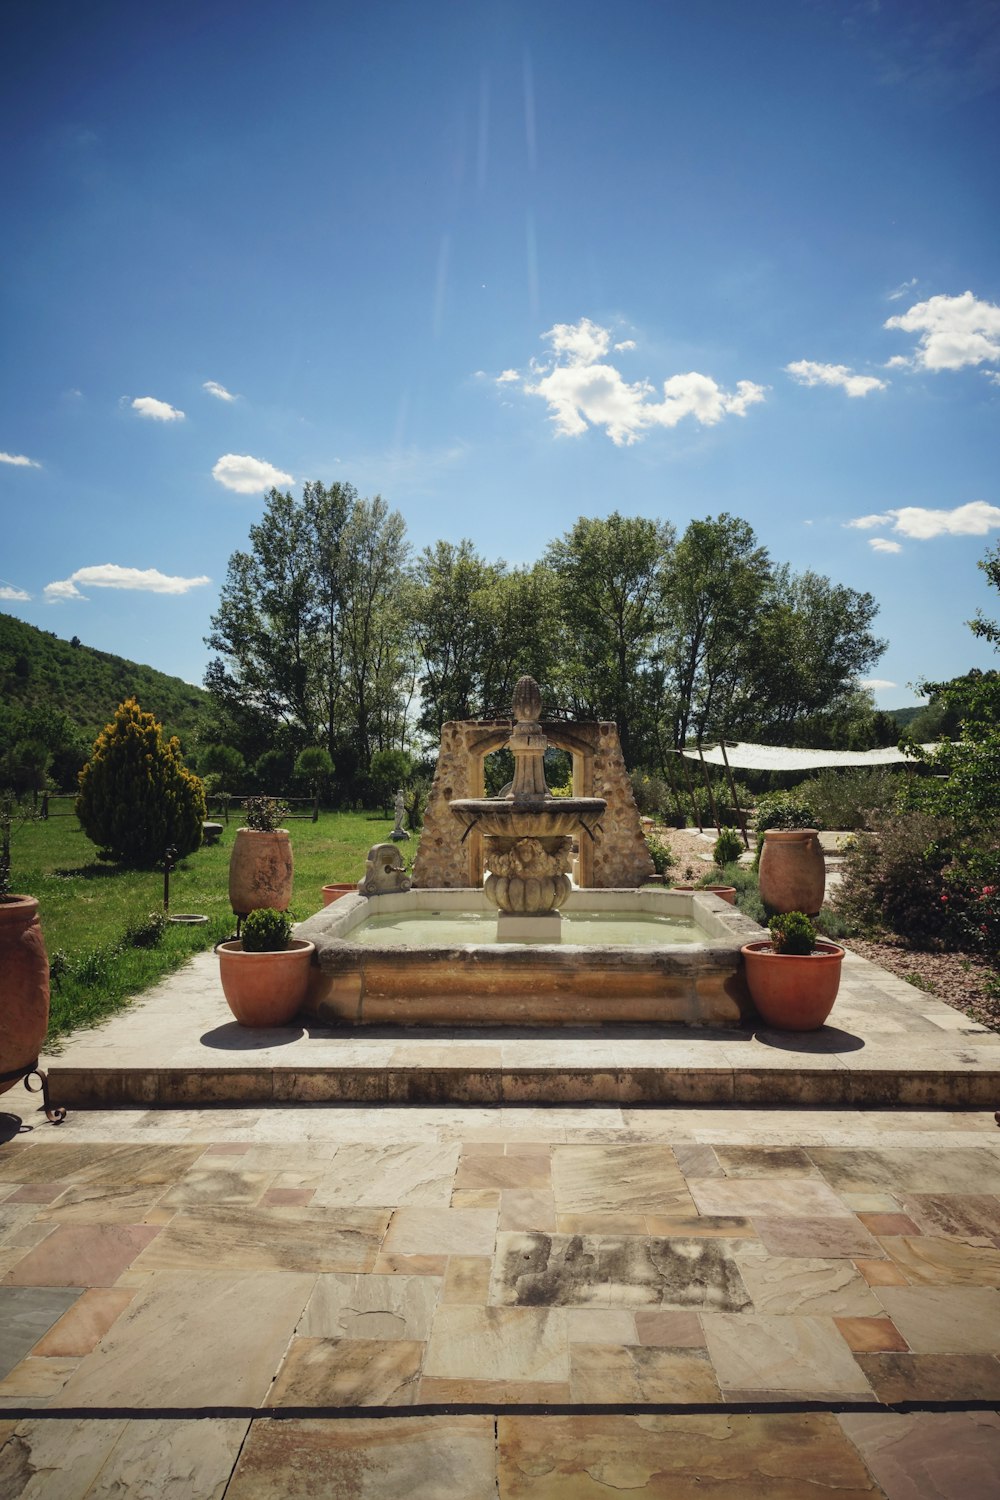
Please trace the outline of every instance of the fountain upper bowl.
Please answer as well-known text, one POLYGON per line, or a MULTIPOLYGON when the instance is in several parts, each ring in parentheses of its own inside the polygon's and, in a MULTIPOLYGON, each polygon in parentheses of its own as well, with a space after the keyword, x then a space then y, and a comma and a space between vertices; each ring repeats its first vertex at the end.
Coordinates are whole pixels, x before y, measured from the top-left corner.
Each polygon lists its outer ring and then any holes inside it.
POLYGON ((599 798, 560 798, 543 799, 536 803, 516 802, 512 799, 480 798, 458 799, 449 803, 453 813, 470 827, 475 826, 484 835, 504 837, 556 837, 576 834, 582 826, 591 831, 606 809, 606 800, 599 798))

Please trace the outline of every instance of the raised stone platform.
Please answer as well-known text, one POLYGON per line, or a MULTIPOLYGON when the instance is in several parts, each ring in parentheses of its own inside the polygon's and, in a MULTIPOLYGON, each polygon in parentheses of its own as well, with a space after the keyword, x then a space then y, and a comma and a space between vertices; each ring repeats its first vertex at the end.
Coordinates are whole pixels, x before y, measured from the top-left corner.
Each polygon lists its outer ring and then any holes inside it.
POLYGON ((544 1030, 510 1027, 468 1029, 375 1027, 365 1029, 300 1026, 271 1031, 246 1031, 233 1021, 221 992, 216 955, 205 952, 109 1023, 73 1037, 58 1055, 47 1058, 53 1099, 69 1106, 170 1106, 288 1103, 605 1104, 848 1105, 994 1109, 1000 1102, 1000 1037, 925 993, 850 953, 845 960, 841 990, 829 1025, 814 1034, 795 1035, 758 1029, 703 1030, 653 1025, 572 1027, 544 1030))

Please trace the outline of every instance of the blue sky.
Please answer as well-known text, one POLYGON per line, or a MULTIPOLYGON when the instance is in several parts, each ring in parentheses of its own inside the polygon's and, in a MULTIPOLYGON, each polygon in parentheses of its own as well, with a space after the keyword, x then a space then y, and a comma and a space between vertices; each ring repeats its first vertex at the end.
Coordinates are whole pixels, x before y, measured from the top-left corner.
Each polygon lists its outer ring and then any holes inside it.
POLYGON ((414 548, 468 535, 487 557, 530 563, 580 515, 643 514, 675 523, 728 511, 749 521, 775 559, 875 594, 888 650, 876 670, 882 706, 916 702, 908 683, 997 664, 964 625, 977 608, 1000 612, 976 562, 1000 537, 999 6, 977 0, 769 0, 476 3, 120 3, 7 0, 0 181, 5 225, 0 242, 0 610, 199 682, 208 656, 203 641, 232 550, 244 546, 268 485, 344 479, 403 512, 414 548))

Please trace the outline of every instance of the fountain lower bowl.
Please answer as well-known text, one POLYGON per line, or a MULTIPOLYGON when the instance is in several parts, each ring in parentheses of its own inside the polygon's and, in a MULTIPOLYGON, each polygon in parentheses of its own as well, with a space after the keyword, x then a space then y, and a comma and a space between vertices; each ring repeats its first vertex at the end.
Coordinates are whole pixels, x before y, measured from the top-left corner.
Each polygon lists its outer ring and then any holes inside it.
POLYGON ((316 945, 306 1010, 323 1024, 360 1026, 378 1024, 469 1026, 548 1026, 644 1022, 697 1027, 739 1027, 752 1012, 743 974, 741 945, 767 936, 759 927, 724 901, 706 892, 574 889, 563 911, 623 912, 693 918, 702 936, 698 942, 622 946, 612 943, 380 945, 351 938, 367 917, 386 913, 448 911, 496 914, 482 890, 425 890, 374 898, 347 897, 313 916, 295 930, 316 945))

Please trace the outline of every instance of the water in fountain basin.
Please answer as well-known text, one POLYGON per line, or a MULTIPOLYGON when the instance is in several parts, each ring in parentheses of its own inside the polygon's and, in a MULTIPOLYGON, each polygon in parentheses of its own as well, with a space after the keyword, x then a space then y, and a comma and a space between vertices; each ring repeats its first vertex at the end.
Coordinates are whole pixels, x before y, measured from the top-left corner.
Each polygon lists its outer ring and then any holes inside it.
MULTIPOLYGON (((382 913, 368 918, 346 935, 349 942, 370 946, 443 947, 468 944, 484 945, 497 943, 497 919, 495 911, 452 911, 430 912, 382 913)), ((689 918, 636 913, 564 912, 561 927, 561 945, 670 946, 705 942, 705 931, 689 918)))

